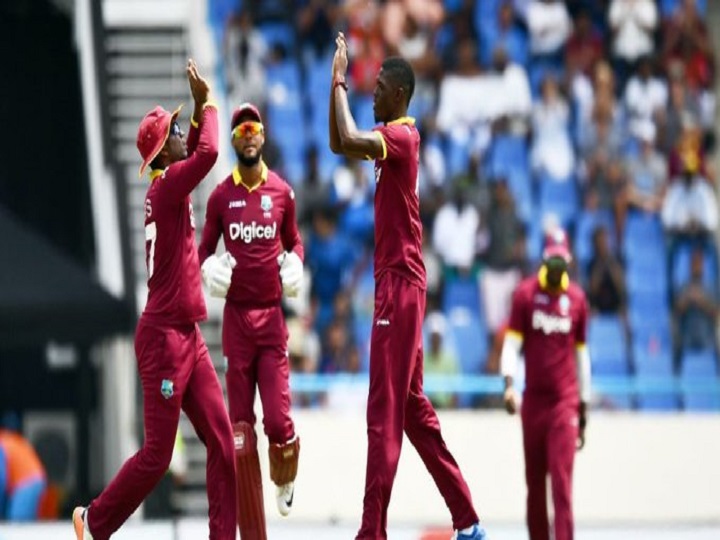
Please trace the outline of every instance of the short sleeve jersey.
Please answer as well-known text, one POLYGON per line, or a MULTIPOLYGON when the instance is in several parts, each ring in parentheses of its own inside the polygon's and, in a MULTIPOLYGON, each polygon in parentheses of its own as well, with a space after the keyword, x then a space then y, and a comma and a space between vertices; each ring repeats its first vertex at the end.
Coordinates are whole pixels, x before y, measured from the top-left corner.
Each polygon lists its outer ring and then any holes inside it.
POLYGON ((576 347, 585 345, 586 339, 588 309, 584 291, 574 283, 570 283, 568 289, 557 294, 549 292, 541 286, 538 278, 533 276, 522 281, 513 295, 508 331, 521 337, 523 344, 526 378, 526 394, 553 400, 578 400, 578 385, 576 347))
POLYGON ((208 201, 206 221, 199 250, 199 257, 201 262, 214 253, 221 235, 226 249, 236 261, 226 299, 252 308, 280 304, 282 289, 277 258, 284 251, 294 251, 302 260, 304 256, 303 243, 296 224, 295 195, 289 184, 262 164, 262 182, 251 190, 245 185, 237 168, 215 188, 208 201))
POLYGON ((373 129, 380 135, 383 148, 383 156, 375 160, 375 178, 376 186, 374 203, 375 223, 375 247, 374 270, 376 280, 386 272, 395 273, 424 289, 426 285, 426 277, 422 254, 422 228, 419 209, 419 157, 420 137, 412 118, 404 117, 373 129))

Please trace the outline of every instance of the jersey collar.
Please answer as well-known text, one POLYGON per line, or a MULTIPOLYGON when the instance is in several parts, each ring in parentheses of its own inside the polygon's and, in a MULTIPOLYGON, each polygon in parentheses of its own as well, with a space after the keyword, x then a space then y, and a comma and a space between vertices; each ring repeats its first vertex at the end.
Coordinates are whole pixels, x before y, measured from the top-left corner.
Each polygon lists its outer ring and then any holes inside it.
MULTIPOLYGON (((553 292, 549 291, 547 281, 547 269, 543 264, 539 270, 537 276, 538 282, 541 288, 542 289, 547 292, 553 292)), ((566 292, 569 287, 569 277, 566 271, 561 279, 560 290, 559 292, 566 292)))
POLYGON ((399 118, 392 121, 386 123, 387 126, 396 125, 415 125, 416 120, 412 117, 408 116, 404 116, 399 118))
POLYGON ((152 169, 149 174, 149 178, 151 182, 155 179, 160 176, 164 173, 166 169, 152 169))
POLYGON ((237 164, 234 168, 232 172, 233 181, 236 186, 242 185, 250 192, 251 192, 258 188, 267 181, 268 175, 268 169, 264 161, 261 161, 261 181, 255 186, 251 187, 244 183, 237 164))

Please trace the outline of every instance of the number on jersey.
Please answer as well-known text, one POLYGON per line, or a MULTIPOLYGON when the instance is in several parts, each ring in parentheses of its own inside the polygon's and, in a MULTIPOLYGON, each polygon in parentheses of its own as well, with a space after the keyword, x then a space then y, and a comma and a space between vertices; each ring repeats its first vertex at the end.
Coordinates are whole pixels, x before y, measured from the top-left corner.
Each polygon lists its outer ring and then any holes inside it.
POLYGON ((148 276, 148 280, 152 277, 154 270, 154 258, 157 235, 157 229, 156 222, 150 222, 145 227, 146 253, 146 263, 148 276))

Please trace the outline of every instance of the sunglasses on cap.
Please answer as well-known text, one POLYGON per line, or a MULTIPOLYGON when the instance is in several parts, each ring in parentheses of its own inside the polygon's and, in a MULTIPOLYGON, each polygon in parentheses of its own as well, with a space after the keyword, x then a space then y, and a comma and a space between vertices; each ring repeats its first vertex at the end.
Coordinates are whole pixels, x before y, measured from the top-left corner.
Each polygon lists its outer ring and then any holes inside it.
POLYGON ((255 136, 263 133, 264 129, 263 124, 259 122, 253 121, 246 121, 237 125, 232 131, 232 135, 234 139, 249 136, 255 136))
POLYGON ((181 129, 178 123, 176 122, 172 122, 171 127, 170 125, 169 136, 183 137, 182 136, 183 134, 181 129))

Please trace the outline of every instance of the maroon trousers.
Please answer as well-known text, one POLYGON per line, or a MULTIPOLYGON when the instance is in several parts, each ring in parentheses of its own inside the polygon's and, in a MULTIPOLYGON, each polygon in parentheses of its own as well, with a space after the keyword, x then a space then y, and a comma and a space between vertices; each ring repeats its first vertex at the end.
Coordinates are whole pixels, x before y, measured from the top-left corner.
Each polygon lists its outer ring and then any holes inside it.
POLYGON ((546 482, 548 474, 550 475, 554 512, 554 540, 574 540, 574 526, 572 508, 572 474, 578 434, 578 405, 576 400, 549 402, 526 395, 523 401, 521 414, 522 418, 525 471, 527 487, 527 525, 531 540, 550 540, 550 532, 548 515, 546 482))
POLYGON ((371 338, 370 365, 370 383, 367 413, 368 450, 363 515, 357 539, 386 539, 387 512, 402 445, 404 431, 419 454, 451 513, 454 528, 458 529, 467 527, 478 521, 469 490, 456 462, 444 442, 436 413, 423 391, 422 325, 425 309, 425 290, 391 273, 385 273, 376 283, 374 320, 371 338))
POLYGON ((280 306, 252 309, 242 307, 227 300, 224 309, 222 334, 223 350, 228 362, 226 377, 230 419, 232 423, 245 422, 255 426, 254 402, 257 388, 262 403, 264 431, 271 443, 283 444, 295 437, 294 426, 290 415, 291 399, 289 384, 289 362, 287 352, 288 332, 280 306))
POLYGON ((168 470, 177 433, 180 411, 184 410, 207 449, 207 488, 209 503, 209 516, 210 540, 235 540, 236 508, 234 451, 232 430, 225 408, 222 390, 202 335, 196 324, 176 327, 147 325, 141 318, 136 331, 135 348, 143 392, 145 437, 143 447, 123 465, 119 472, 106 488, 91 504, 88 511, 88 526, 95 540, 107 540, 131 515, 168 470))

